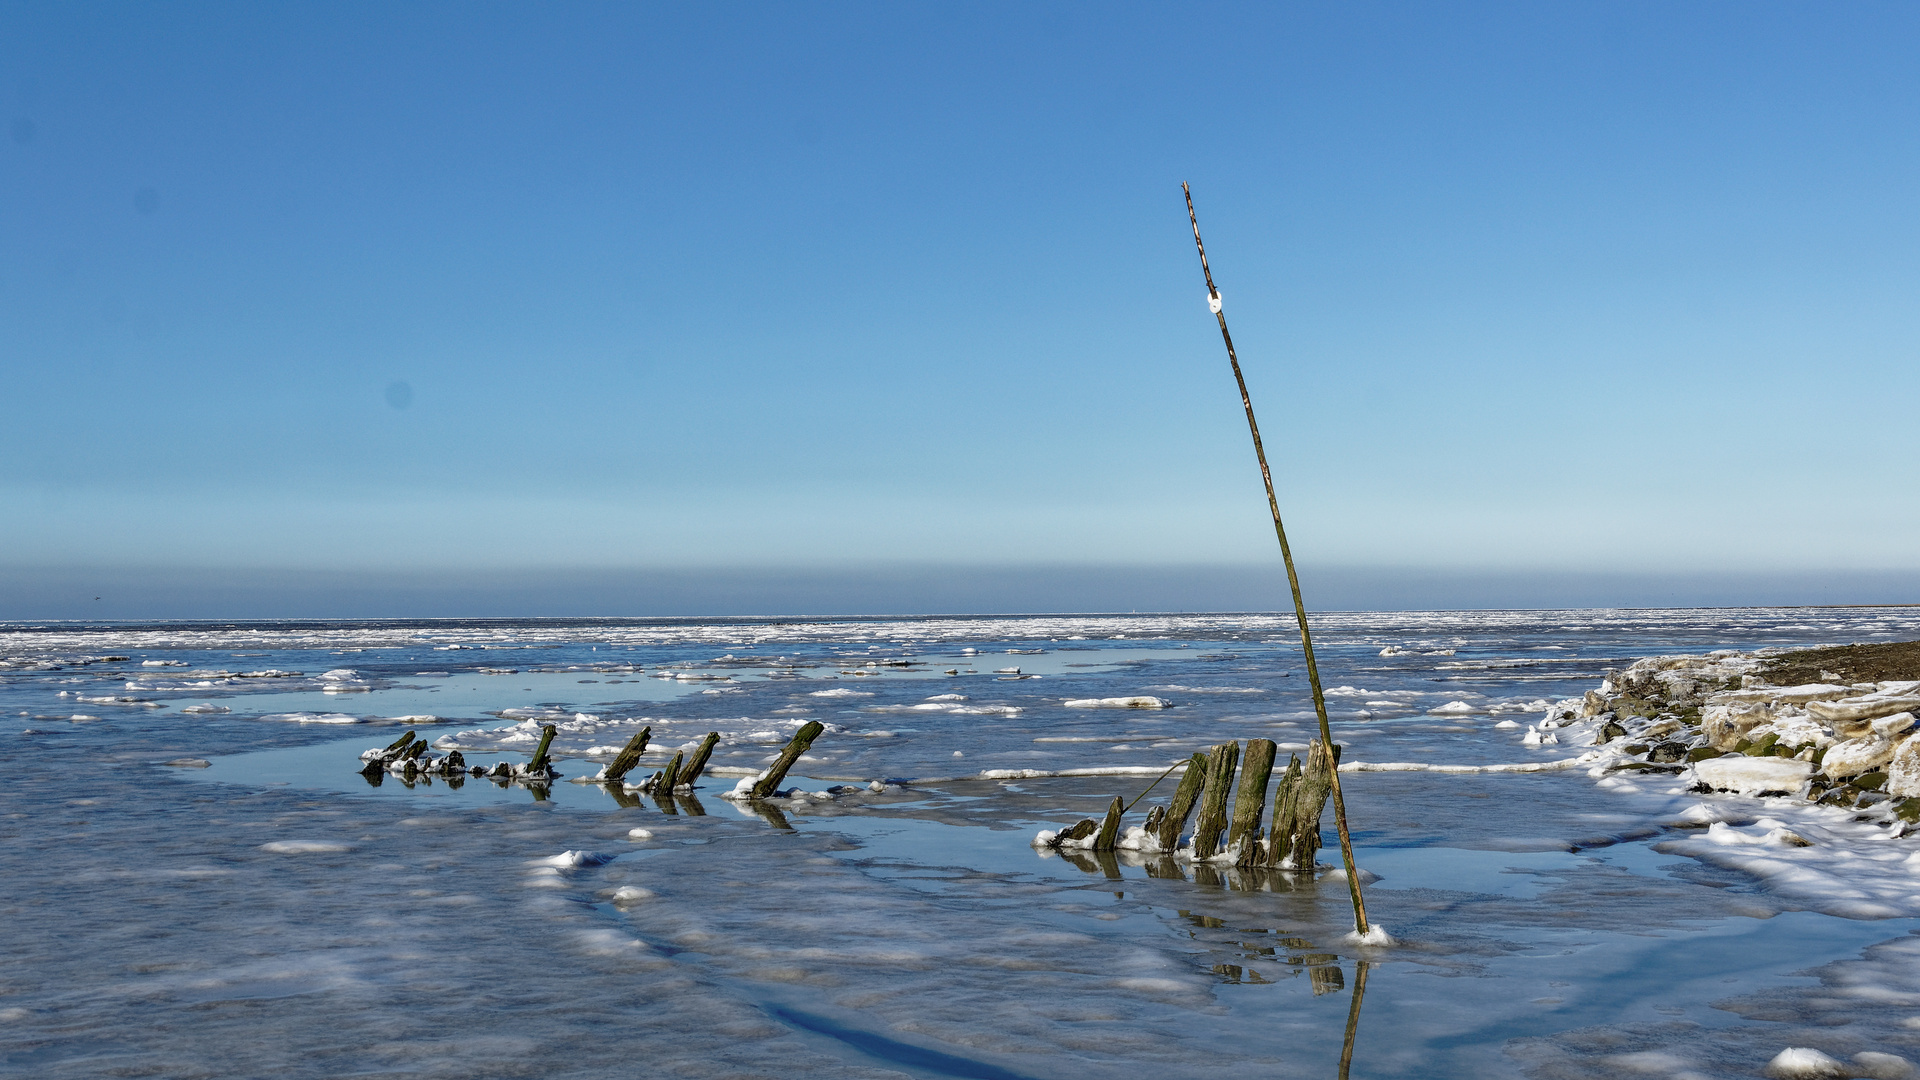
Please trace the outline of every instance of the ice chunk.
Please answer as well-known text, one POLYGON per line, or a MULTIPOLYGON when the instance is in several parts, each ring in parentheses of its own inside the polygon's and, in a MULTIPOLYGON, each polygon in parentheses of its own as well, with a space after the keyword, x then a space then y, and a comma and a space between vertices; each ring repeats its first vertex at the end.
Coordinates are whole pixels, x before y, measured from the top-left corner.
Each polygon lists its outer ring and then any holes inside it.
POLYGON ((640 840, 650 839, 653 835, 651 831, 644 828, 636 828, 629 829, 627 836, 631 839, 640 840))
POLYGON ((330 724, 356 724, 362 722, 360 718, 352 715, 336 713, 324 713, 296 712, 296 713, 263 714, 258 719, 266 721, 330 724))
MULTIPOLYGON (((1380 880, 1380 876, 1361 867, 1356 869, 1356 876, 1363 886, 1380 880)), ((1337 867, 1328 871, 1322 876, 1324 880, 1343 882, 1347 880, 1347 874, 1344 867, 1337 867)))
POLYGON ((543 860, 537 860, 538 865, 567 868, 598 866, 611 862, 617 856, 582 850, 569 850, 543 860))
POLYGON ((1877 735, 1870 735, 1864 738, 1852 739, 1836 743, 1828 749, 1822 760, 1821 771, 1834 778, 1853 777, 1885 766, 1892 760, 1897 747, 1891 739, 1877 735))
POLYGON ((1342 940, 1356 945, 1374 947, 1390 947, 1399 943, 1378 923, 1372 923, 1364 936, 1357 931, 1346 934, 1342 940))
POLYGON ((276 841, 260 845, 260 850, 271 853, 284 854, 337 853, 353 850, 349 844, 327 841, 276 841))
POLYGON ((1148 696, 1074 699, 1063 702, 1065 707, 1074 708, 1116 708, 1139 709, 1162 709, 1170 707, 1171 703, 1164 699, 1148 696))
POLYGON ((1768 793, 1795 793, 1803 787, 1812 773, 1813 765, 1809 762, 1779 758, 1758 758, 1733 755, 1699 761, 1693 767, 1695 777, 1702 783, 1714 789, 1749 795, 1768 793))
POLYGON ((1462 700, 1453 700, 1429 710, 1432 715, 1458 715, 1469 714, 1475 711, 1473 706, 1462 700))
POLYGON ((1790 1047, 1783 1050, 1770 1061, 1765 1069, 1765 1074, 1777 1080, 1844 1080, 1852 1074, 1842 1063, 1816 1049, 1790 1047))
POLYGON ((1899 742, 1887 767, 1888 779, 1885 789, 1891 795, 1904 798, 1920 796, 1920 737, 1909 737, 1899 742))
POLYGON ((1871 1080, 1913 1080, 1920 1072, 1911 1061, 1899 1055, 1867 1051, 1853 1055, 1854 1068, 1851 1075, 1871 1080))

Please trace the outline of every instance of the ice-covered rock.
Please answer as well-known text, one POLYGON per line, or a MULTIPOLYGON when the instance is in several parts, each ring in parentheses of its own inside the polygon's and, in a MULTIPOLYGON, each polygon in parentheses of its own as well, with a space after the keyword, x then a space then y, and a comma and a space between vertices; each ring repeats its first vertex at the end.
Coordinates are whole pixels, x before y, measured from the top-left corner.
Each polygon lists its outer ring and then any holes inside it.
POLYGON ((1850 1075, 1868 1080, 1912 1080, 1920 1075, 1920 1071, 1909 1059, 1893 1054, 1867 1051, 1853 1054, 1853 1068, 1850 1075))
POLYGON ((1888 776, 1885 788, 1888 794, 1901 798, 1920 797, 1920 738, 1909 737, 1900 741, 1886 767, 1888 776))
POLYGON ((1876 694, 1830 701, 1820 700, 1807 702, 1806 707, 1811 715, 1830 724, 1871 719, 1920 708, 1920 696, 1908 695, 1884 695, 1876 694))
POLYGON ((1913 728, 1916 720, 1912 712, 1902 712, 1877 718, 1871 721, 1871 729, 1876 734, 1887 737, 1894 737, 1913 728))
POLYGON ((1839 1061, 1816 1049, 1791 1047, 1783 1050, 1770 1061, 1765 1069, 1765 1074, 1775 1080, 1845 1080, 1852 1075, 1851 1071, 1839 1061))
POLYGON ((1822 760, 1821 771, 1835 779, 1849 778, 1884 767, 1892 760, 1899 744, 1909 740, 1903 739, 1891 739, 1874 733, 1865 737, 1838 742, 1828 748, 1822 760))
POLYGON ((1772 721, 1773 711, 1769 702, 1753 701, 1733 704, 1707 706, 1701 710, 1701 726, 1708 743, 1718 749, 1730 750, 1756 727, 1772 721))
POLYGON ((1783 758, 1730 755, 1696 762, 1693 768, 1696 779, 1709 788, 1749 795, 1772 793, 1796 793, 1805 786, 1813 771, 1813 765, 1809 762, 1783 758))
POLYGON ((1769 702, 1803 705, 1816 700, 1829 700, 1847 697, 1856 693, 1851 687, 1832 683, 1819 683, 1784 687, 1760 686, 1716 693, 1709 697, 1708 704, 1725 704, 1769 702))

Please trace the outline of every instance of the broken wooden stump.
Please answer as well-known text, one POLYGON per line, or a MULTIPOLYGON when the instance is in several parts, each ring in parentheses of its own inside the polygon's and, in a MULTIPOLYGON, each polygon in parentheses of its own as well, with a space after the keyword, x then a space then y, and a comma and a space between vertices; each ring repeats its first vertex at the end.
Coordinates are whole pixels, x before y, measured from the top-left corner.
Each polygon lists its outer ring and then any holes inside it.
POLYGON ((643 728, 630 739, 613 761, 603 772, 601 779, 608 782, 619 781, 636 766, 650 739, 652 729, 648 726, 643 728))
POLYGON ((1060 832, 1055 836, 1052 846, 1064 846, 1071 842, 1081 841, 1095 835, 1100 827, 1100 823, 1090 819, 1083 819, 1072 826, 1060 832))
POLYGON ((1095 838, 1092 849, 1097 852, 1110 852, 1116 849, 1121 819, 1124 812, 1124 804, 1121 797, 1116 796, 1109 808, 1095 838))
POLYGON ((368 751, 361 756, 361 760, 368 764, 361 770, 361 776, 371 777, 387 771, 389 766, 395 764, 413 743, 413 731, 410 727, 408 731, 379 751, 368 751))
POLYGON ((1298 755, 1290 755, 1290 761, 1283 774, 1276 792, 1264 862, 1270 867, 1278 867, 1288 853, 1287 848, 1290 841, 1290 826, 1298 798, 1303 769, 1298 755))
POLYGON ((1160 826, 1163 822, 1166 815, 1166 808, 1157 804, 1149 808, 1143 827, 1145 832, 1150 836, 1157 836, 1160 826))
POLYGON ((1273 741, 1265 739, 1250 739, 1247 744, 1227 840, 1227 849, 1235 854, 1236 866, 1252 866, 1258 863, 1260 826, 1265 805, 1266 794, 1277 749, 1273 741))
POLYGON ((748 798, 764 799, 776 792, 791 767, 824 730, 824 725, 817 721, 809 721, 799 729, 771 766, 748 789, 748 798))
POLYGON ((548 724, 541 727, 543 735, 534 754, 525 771, 530 776, 547 771, 549 766, 548 751, 557 731, 556 725, 548 724))
POLYGON ((362 753, 363 768, 359 772, 371 782, 377 784, 383 775, 390 772, 409 782, 420 775, 445 777, 450 780, 456 774, 464 774, 467 768, 462 754, 457 749, 437 758, 429 753, 430 744, 410 730, 384 748, 370 749, 362 753))
POLYGON ((695 783, 703 772, 712 753, 718 742, 720 737, 718 732, 709 732, 686 766, 678 779, 678 786, 690 786, 695 783))
POLYGON ((1306 872, 1312 872, 1321 840, 1321 817, 1330 793, 1338 757, 1338 746, 1330 752, 1324 742, 1317 739, 1310 741, 1307 761, 1296 776, 1290 766, 1277 799, 1269 849, 1269 865, 1306 872))
POLYGON ((1192 757, 1184 774, 1161 821, 1156 838, 1161 851, 1171 852, 1176 849, 1180 835, 1200 795, 1208 769, 1207 754, 1196 752, 1192 757))
POLYGON ((1218 853, 1220 839, 1227 827, 1227 804, 1239 756, 1239 743, 1230 741, 1215 747, 1209 756, 1207 776, 1193 835, 1192 858, 1197 862, 1211 858, 1218 853))

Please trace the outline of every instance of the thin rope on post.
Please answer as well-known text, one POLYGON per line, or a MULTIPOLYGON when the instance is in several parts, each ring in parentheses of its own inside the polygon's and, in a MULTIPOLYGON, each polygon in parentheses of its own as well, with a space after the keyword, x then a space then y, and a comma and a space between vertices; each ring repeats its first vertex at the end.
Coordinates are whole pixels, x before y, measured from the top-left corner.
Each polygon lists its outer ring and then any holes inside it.
MULTIPOLYGON (((1188 185, 1183 183, 1190 220, 1208 291, 1209 306, 1217 320, 1241 397, 1270 507, 1272 519, 1288 577, 1303 646, 1306 668, 1323 741, 1331 755, 1333 744, 1321 681, 1318 673, 1304 603, 1250 398, 1225 319, 1220 296, 1211 276, 1188 185)), ((1370 930, 1354 859, 1336 758, 1330 770, 1335 817, 1358 934, 1366 936, 1370 930)))

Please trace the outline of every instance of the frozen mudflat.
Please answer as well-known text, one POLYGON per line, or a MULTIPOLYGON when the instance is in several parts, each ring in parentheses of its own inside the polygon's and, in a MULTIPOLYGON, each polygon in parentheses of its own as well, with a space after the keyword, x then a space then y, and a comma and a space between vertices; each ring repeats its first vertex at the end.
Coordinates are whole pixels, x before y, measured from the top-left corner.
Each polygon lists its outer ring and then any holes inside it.
POLYGON ((1171 763, 1223 740, 1265 737, 1299 753, 1315 727, 1289 615, 778 621, 760 620, 0 627, 0 704, 11 765, 0 871, 14 924, 0 976, 0 1073, 23 1076, 1060 1077, 1339 1075, 1424 1077, 1755 1077, 1828 1060, 1844 1075, 1887 1075, 1920 1052, 1920 839, 1767 797, 1688 793, 1672 779, 1562 765, 1591 749, 1573 728, 1544 730, 1543 712, 1644 655, 1920 637, 1920 616, 1903 609, 1407 613, 1320 616, 1316 638, 1336 727, 1370 912, 1397 943, 1355 945, 1343 879, 1195 867, 1142 854, 1033 850, 1030 839, 1135 796, 1171 763), (562 780, 549 786, 362 778, 359 753, 409 730, 476 763, 526 760, 546 723, 562 780), (642 726, 654 733, 639 774, 720 731, 708 776, 692 794, 657 798, 585 783, 642 726), (741 805, 719 798, 813 719, 827 728, 788 779, 796 797, 741 805))

